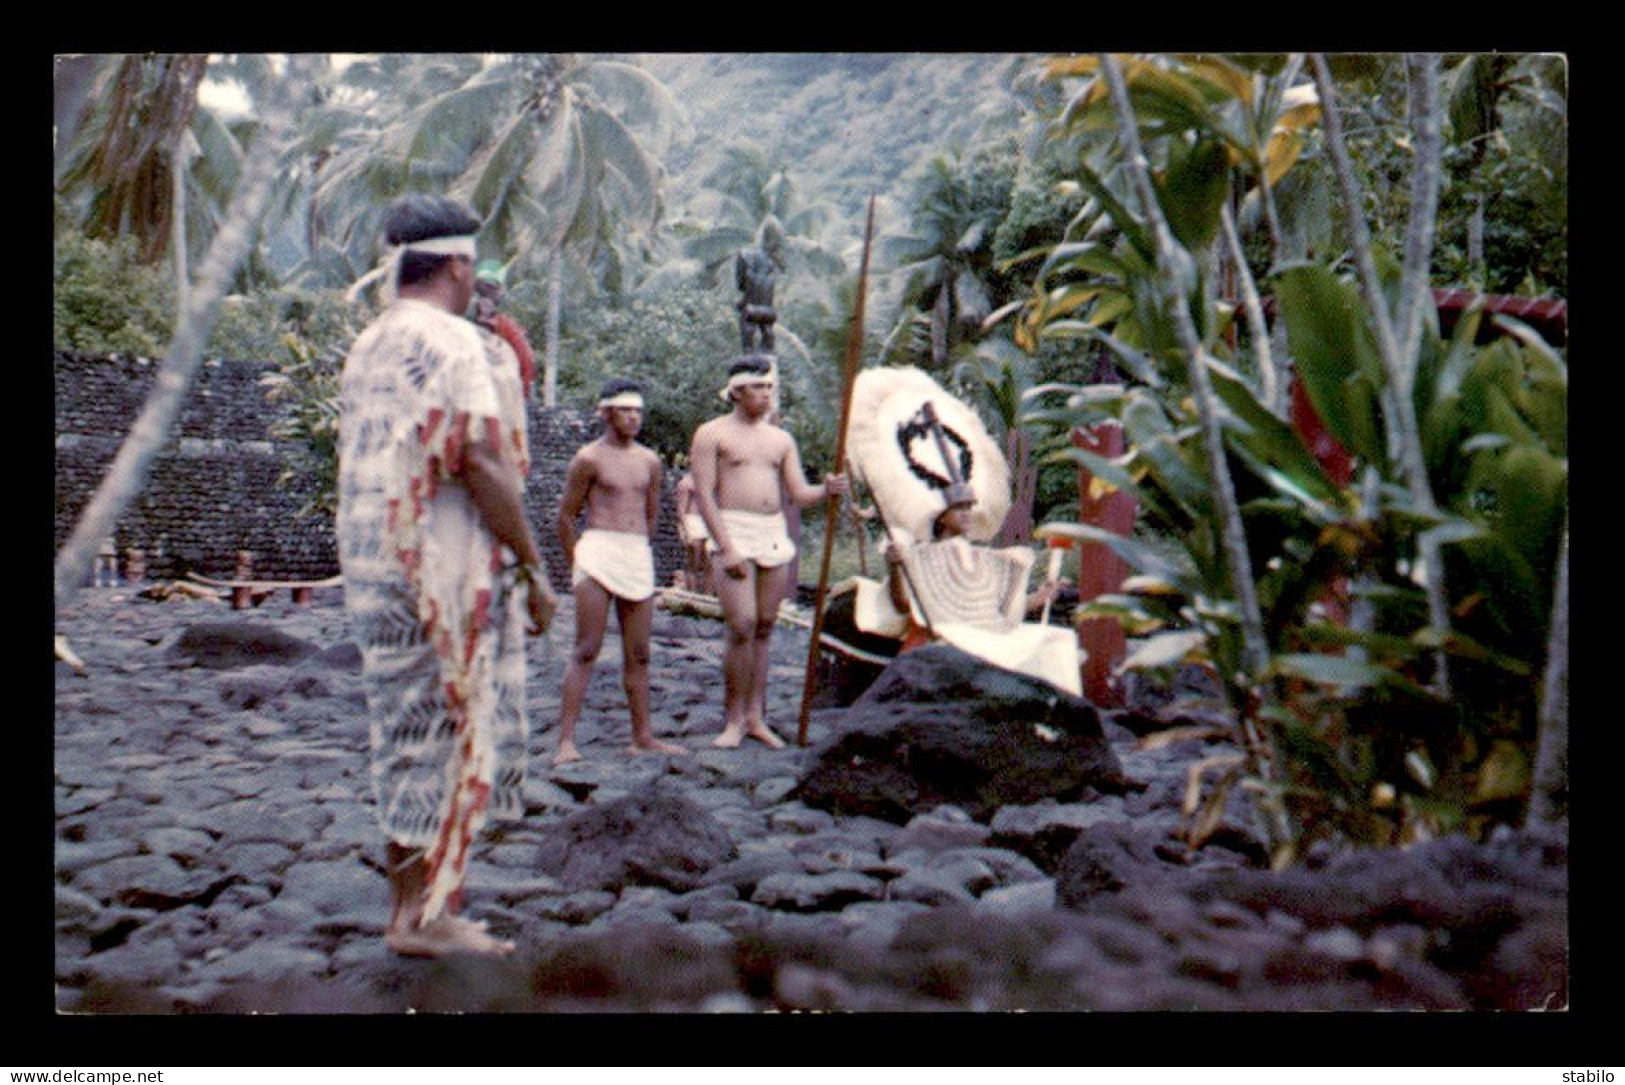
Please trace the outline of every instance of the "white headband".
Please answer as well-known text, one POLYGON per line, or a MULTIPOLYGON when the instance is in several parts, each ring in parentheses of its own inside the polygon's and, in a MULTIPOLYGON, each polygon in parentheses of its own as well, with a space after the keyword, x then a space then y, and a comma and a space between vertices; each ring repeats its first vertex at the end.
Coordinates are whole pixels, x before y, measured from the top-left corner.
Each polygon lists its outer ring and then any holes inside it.
POLYGON ((600 409, 606 408, 629 407, 642 409, 645 405, 642 396, 634 391, 624 391, 615 395, 601 399, 597 404, 600 409))
POLYGON ((471 234, 465 234, 416 240, 392 247, 385 255, 383 282, 380 287, 381 299, 385 305, 392 303, 397 295, 401 263, 406 252, 446 256, 466 256, 471 262, 476 256, 475 237, 471 234))
POLYGON ((465 235, 445 236, 408 242, 400 246, 403 250, 433 255, 464 256, 472 260, 476 254, 475 237, 471 234, 465 235))
POLYGON ((776 367, 770 366, 767 373, 744 371, 731 375, 726 386, 719 391, 719 397, 725 401, 730 400, 732 391, 737 388, 752 384, 764 382, 776 385, 776 367))

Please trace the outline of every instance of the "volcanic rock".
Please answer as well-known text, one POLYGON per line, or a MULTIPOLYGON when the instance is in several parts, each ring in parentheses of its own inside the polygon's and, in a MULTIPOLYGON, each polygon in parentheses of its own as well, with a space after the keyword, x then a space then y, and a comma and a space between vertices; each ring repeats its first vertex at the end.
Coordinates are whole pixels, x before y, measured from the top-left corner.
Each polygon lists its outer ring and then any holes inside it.
POLYGON ((174 661, 189 660, 197 666, 209 669, 223 670, 258 664, 271 665, 292 665, 317 652, 316 645, 269 626, 251 622, 198 623, 187 627, 168 649, 168 657, 174 661))
POLYGON ((1118 794, 1132 787, 1103 732, 1097 712, 1091 705, 1039 680, 991 666, 951 646, 934 643, 899 656, 869 691, 837 718, 836 733, 817 750, 796 791, 804 804, 842 815, 862 814, 900 823, 944 803, 957 806, 984 824, 1005 804, 1033 804, 1045 797, 1068 802, 1089 787, 1118 794))
POLYGON ((660 784, 582 811, 567 818, 543 843, 537 856, 540 869, 573 890, 643 884, 661 886, 681 893, 699 887, 705 872, 732 859, 736 852, 725 830, 699 805, 666 785, 660 784))

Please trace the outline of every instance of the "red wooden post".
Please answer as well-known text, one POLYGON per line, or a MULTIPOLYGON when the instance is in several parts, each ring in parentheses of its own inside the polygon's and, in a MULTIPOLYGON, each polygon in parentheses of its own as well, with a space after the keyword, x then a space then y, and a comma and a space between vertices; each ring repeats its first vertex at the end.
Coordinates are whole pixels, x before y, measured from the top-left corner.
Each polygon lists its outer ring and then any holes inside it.
MULTIPOLYGON (((1118 620, 1109 618, 1078 621, 1079 645, 1088 653, 1084 665, 1084 695, 1092 704, 1115 708, 1123 703, 1122 688, 1112 672, 1126 655, 1126 635, 1118 620)), ((1137 507, 1134 497, 1115 488, 1097 494, 1092 473, 1079 468, 1080 521, 1126 537, 1131 534, 1137 507)), ((1083 542, 1078 546, 1080 603, 1119 590, 1129 571, 1127 564, 1103 543, 1083 542)), ((1119 457, 1124 449, 1123 430, 1119 423, 1110 422, 1072 431, 1073 445, 1105 457, 1119 457)))

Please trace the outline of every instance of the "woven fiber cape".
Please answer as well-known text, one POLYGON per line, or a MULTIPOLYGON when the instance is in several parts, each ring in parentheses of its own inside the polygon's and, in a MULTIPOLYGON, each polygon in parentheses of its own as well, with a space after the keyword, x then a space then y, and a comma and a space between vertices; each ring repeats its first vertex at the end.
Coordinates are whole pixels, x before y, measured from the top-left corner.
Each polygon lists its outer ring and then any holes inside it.
POLYGON ((868 488, 888 525, 917 541, 931 539, 933 521, 946 507, 943 493, 951 481, 951 473, 933 433, 919 422, 922 408, 930 401, 941 424, 948 451, 977 498, 967 538, 984 542, 992 538, 1002 525, 1010 505, 1010 472, 1004 456, 973 409, 949 393, 929 375, 914 367, 875 367, 860 372, 856 378, 847 436, 847 453, 854 470, 868 488))
POLYGON ((922 613, 915 614, 918 621, 960 623, 992 633, 1006 633, 1022 623, 1033 552, 1024 548, 992 549, 972 544, 960 537, 936 542, 916 544, 905 549, 903 555, 914 603, 922 613))

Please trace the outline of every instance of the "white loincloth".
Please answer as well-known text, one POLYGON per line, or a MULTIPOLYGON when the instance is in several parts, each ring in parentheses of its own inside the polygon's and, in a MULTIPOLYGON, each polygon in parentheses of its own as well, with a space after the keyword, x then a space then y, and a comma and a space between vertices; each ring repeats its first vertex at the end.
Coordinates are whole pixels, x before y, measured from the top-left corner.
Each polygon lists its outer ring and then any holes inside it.
POLYGON ((652 551, 647 536, 642 534, 589 528, 580 535, 576 543, 572 571, 572 588, 589 578, 616 597, 635 602, 650 598, 655 593, 655 577, 652 551))
POLYGON ((698 542, 705 544, 709 549, 712 544, 708 530, 701 515, 697 513, 688 513, 682 517, 681 521, 686 543, 691 544, 698 542))
POLYGON ((740 554, 760 567, 769 568, 787 564, 795 557, 796 548, 788 533, 787 521, 782 513, 765 514, 733 509, 721 509, 720 516, 732 547, 740 554))

